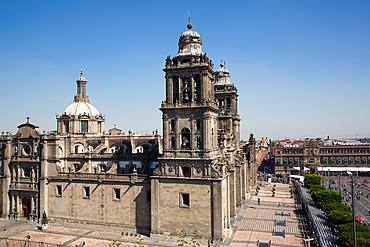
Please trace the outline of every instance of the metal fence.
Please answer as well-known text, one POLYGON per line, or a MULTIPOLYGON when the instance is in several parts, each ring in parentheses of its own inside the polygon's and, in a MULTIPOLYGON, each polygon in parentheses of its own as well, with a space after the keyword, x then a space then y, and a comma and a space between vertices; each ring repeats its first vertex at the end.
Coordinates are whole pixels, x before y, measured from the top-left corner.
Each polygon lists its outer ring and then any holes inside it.
MULTIPOLYGON (((33 241, 30 241, 30 240, 26 238, 24 240, 5 238, 0 238, 0 246, 9 247, 75 247, 75 245, 68 245, 49 243, 33 241)), ((78 247, 83 247, 83 245, 78 245, 78 247)))

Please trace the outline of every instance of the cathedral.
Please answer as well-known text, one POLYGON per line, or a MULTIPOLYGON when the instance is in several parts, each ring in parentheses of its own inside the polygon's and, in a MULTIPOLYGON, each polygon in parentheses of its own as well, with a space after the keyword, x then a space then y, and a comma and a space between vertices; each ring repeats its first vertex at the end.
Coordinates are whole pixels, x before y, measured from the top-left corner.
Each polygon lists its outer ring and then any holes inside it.
POLYGON ((1 180, 0 211, 1 217, 13 219, 26 218, 31 221, 39 221, 45 211, 50 222, 70 222, 121 227, 139 233, 151 235, 160 235, 164 234, 177 235, 184 229, 192 236, 220 241, 231 236, 232 232, 230 220, 236 216, 236 208, 241 206, 243 201, 248 199, 256 176, 251 173, 256 170, 253 152, 254 140, 250 137, 248 154, 240 147, 240 117, 238 113, 238 99, 237 88, 230 82, 230 74, 221 61, 220 69, 214 71, 212 62, 202 50, 202 39, 198 32, 193 30, 189 19, 188 30, 181 34, 178 42, 179 50, 173 58, 167 57, 164 70, 166 95, 160 106, 163 122, 163 136, 159 135, 157 130, 150 135, 136 135, 130 131, 126 133, 115 127, 105 132, 105 117, 90 102, 86 90, 87 81, 82 72, 77 80, 77 91, 73 103, 69 105, 61 115, 56 115, 57 131, 40 133, 37 125, 27 122, 18 126, 18 132, 14 135, 3 132, 0 138, 1 180))

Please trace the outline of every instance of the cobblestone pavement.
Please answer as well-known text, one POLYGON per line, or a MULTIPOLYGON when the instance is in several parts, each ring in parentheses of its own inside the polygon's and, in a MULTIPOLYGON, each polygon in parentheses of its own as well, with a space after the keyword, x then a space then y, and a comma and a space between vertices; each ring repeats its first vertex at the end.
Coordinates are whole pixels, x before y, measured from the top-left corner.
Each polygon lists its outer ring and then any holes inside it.
MULTIPOLYGON (((276 184, 276 194, 272 198, 272 190, 274 184, 266 184, 261 186, 260 192, 249 200, 244 202, 243 207, 237 210, 237 216, 232 222, 233 233, 231 238, 222 243, 215 243, 211 246, 220 247, 256 246, 257 242, 264 243, 271 241, 271 246, 284 246, 288 247, 297 246, 304 246, 302 225, 303 220, 300 205, 296 204, 294 199, 290 197, 290 189, 288 184, 276 184), (258 197, 262 202, 258 206, 258 197)), ((0 246, 6 246, 5 242, 5 238, 7 238, 20 241, 13 245, 21 247, 26 236, 30 236, 30 241, 58 244, 69 246, 78 246, 84 242, 86 247, 92 246, 97 247, 105 247, 112 243, 114 238, 122 242, 121 247, 138 246, 136 243, 138 237, 133 233, 127 232, 123 232, 116 228, 86 225, 67 223, 63 225, 53 224, 49 224, 48 230, 40 231, 40 224, 33 223, 20 220, 19 221, 0 219, 0 246)), ((177 246, 177 241, 178 237, 151 237, 143 236, 142 244, 146 246, 177 246)), ((203 241, 197 241, 203 246, 208 246, 207 242, 203 241)), ((40 246, 31 244, 30 246, 40 246)))

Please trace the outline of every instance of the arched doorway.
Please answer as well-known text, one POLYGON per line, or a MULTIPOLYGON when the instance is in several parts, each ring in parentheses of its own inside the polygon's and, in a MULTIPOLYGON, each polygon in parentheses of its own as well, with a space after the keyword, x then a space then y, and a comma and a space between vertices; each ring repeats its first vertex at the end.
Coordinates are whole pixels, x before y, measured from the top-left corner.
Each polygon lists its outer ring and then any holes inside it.
POLYGON ((24 218, 28 218, 30 213, 31 213, 31 203, 29 198, 28 197, 24 197, 22 200, 22 217, 24 218))

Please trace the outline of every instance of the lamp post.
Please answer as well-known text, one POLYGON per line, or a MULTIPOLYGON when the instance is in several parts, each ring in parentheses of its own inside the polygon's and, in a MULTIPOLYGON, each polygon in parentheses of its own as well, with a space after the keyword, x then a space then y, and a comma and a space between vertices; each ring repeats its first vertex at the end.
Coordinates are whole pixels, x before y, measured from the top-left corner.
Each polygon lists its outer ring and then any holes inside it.
MULTIPOLYGON (((339 192, 341 196, 341 187, 340 174, 339 176, 339 192)), ((341 198, 341 202, 342 204, 342 200, 341 198)))
POLYGON ((352 190, 351 195, 352 193, 352 205, 353 221, 353 226, 354 242, 354 247, 358 246, 357 245, 356 240, 356 232, 355 217, 355 213, 354 196, 354 185, 353 174, 351 172, 347 171, 347 173, 351 176, 352 190))

